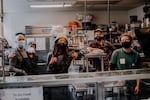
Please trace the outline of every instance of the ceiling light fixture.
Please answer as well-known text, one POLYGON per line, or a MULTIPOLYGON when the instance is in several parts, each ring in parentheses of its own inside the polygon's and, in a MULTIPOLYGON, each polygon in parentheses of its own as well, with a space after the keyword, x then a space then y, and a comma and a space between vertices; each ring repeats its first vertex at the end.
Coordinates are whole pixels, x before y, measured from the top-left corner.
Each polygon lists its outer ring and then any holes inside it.
POLYGON ((56 5, 30 5, 31 8, 57 8, 70 7, 73 5, 69 4, 58 4, 56 5))

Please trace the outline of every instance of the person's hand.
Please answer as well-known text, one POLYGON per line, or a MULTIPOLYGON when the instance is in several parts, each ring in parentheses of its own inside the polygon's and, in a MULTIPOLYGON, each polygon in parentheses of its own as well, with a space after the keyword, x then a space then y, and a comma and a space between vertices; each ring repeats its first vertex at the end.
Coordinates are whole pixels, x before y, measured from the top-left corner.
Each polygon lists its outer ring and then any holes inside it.
POLYGON ((16 53, 14 52, 12 52, 8 54, 8 58, 12 58, 16 56, 16 53))
POLYGON ((91 52, 98 49, 98 48, 87 47, 87 49, 90 53, 91 52))
POLYGON ((73 50, 71 57, 72 55, 73 59, 76 59, 78 57, 78 53, 77 53, 74 51, 73 50))
POLYGON ((21 70, 23 69, 19 70, 19 74, 20 73, 24 75, 29 75, 24 71, 26 70, 21 70))
POLYGON ((92 51, 95 52, 104 53, 104 50, 102 49, 96 48, 92 51))
POLYGON ((24 75, 28 75, 23 69, 22 72, 24 75))
POLYGON ((57 62, 58 60, 58 58, 56 57, 51 57, 51 59, 49 63, 49 64, 53 64, 57 62))
POLYGON ((139 86, 136 86, 134 90, 134 94, 138 94, 139 90, 139 86))

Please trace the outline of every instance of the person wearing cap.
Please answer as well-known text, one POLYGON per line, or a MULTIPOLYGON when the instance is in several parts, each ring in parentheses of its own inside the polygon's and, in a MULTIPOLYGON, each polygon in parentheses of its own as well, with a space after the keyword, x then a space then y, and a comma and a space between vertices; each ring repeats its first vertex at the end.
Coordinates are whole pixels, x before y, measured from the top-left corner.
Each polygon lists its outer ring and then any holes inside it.
MULTIPOLYGON (((78 58, 78 53, 74 51, 70 51, 68 47, 68 40, 65 34, 58 34, 55 40, 53 52, 52 50, 52 53, 48 53, 48 57, 47 66, 48 64, 47 68, 49 73, 51 74, 55 74, 68 73, 68 69, 70 66, 72 59, 74 59, 78 58)), ((70 100, 69 89, 68 91, 68 86, 59 86, 61 87, 56 87, 44 88, 44 96, 46 99, 47 100, 70 100)))
POLYGON ((72 59, 74 59, 78 58, 78 53, 74 52, 76 51, 71 51, 70 53, 68 46, 68 40, 66 36, 67 35, 61 34, 57 35, 57 36, 55 40, 53 53, 52 51, 51 55, 49 52, 48 57, 48 71, 51 73, 57 74, 62 73, 67 73, 68 71, 68 69, 71 63, 72 59))
POLYGON ((16 75, 30 75, 34 74, 34 71, 31 65, 31 63, 28 56, 27 52, 25 48, 26 38, 25 40, 25 35, 22 33, 17 33, 16 35, 16 39, 15 41, 17 46, 15 51, 10 53, 8 57, 9 59, 9 63, 10 71, 12 71, 16 73, 16 75))
MULTIPOLYGON (((89 45, 87 49, 91 52, 91 51, 98 50, 102 52, 103 53, 107 53, 107 55, 104 60, 105 70, 109 70, 110 66, 109 61, 111 55, 113 51, 114 49, 115 51, 115 46, 114 46, 108 41, 104 39, 104 37, 103 30, 99 28, 95 30, 94 33, 94 38, 95 40, 89 43, 89 45)), ((93 62, 93 66, 95 67, 97 71, 100 71, 101 69, 100 65, 101 67, 100 60, 97 58, 95 58, 91 61, 93 62)))

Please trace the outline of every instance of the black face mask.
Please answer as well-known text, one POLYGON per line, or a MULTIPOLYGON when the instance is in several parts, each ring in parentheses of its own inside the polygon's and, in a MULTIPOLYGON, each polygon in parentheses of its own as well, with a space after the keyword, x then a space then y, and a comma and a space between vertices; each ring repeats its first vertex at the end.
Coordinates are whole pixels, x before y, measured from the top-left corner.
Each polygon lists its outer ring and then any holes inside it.
POLYGON ((95 40, 100 41, 104 39, 104 37, 97 36, 96 35, 95 40))
POLYGON ((131 42, 122 42, 122 47, 127 48, 129 48, 131 46, 131 42))
POLYGON ((59 43, 57 44, 58 48, 60 48, 62 50, 66 49, 67 45, 66 43, 59 43))

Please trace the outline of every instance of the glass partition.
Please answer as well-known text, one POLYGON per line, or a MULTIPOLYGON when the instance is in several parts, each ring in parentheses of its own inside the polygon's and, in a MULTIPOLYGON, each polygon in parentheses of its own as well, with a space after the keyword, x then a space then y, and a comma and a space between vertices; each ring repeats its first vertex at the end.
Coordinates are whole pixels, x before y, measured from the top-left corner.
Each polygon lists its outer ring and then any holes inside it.
POLYGON ((82 98, 93 98, 90 100, 106 100, 110 99, 121 100, 126 100, 127 96, 126 92, 127 90, 126 82, 133 80, 141 79, 141 83, 140 83, 142 87, 140 87, 140 94, 141 98, 145 97, 149 97, 150 96, 146 93, 147 94, 142 94, 146 92, 144 91, 149 91, 149 85, 148 85, 150 77, 149 78, 150 74, 149 71, 150 71, 149 67, 148 69, 142 69, 122 70, 105 72, 92 72, 73 74, 61 74, 45 75, 25 76, 12 76, 6 77, 5 82, 0 82, 0 87, 2 88, 11 87, 16 88, 42 86, 45 94, 43 94, 45 99, 47 97, 45 97, 48 91, 49 96, 51 93, 54 95, 54 99, 56 95, 49 91, 55 91, 56 93, 60 90, 61 91, 66 91, 64 92, 68 94, 64 97, 67 98, 72 98, 68 100, 85 100, 82 98))

